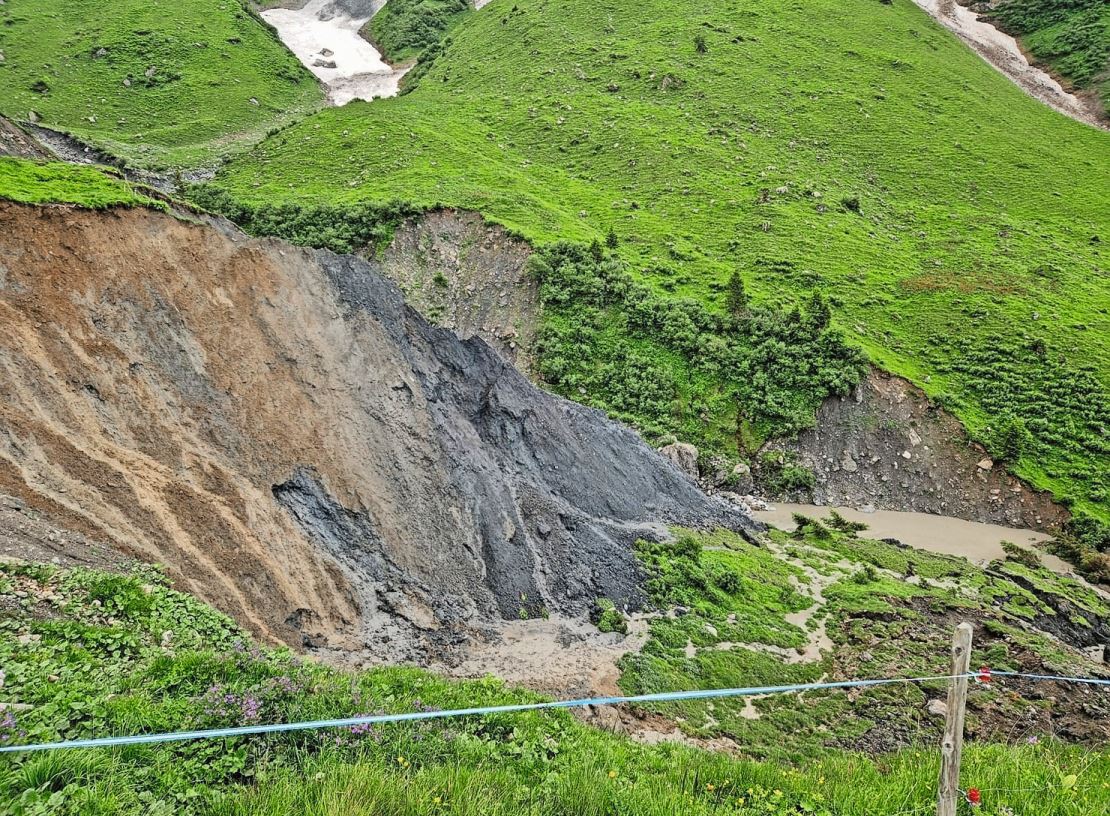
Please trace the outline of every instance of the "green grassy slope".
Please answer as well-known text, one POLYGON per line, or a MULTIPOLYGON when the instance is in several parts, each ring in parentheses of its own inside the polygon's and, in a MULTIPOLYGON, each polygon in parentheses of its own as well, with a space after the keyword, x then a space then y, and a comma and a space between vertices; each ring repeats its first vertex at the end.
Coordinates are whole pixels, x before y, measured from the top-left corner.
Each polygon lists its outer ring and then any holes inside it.
POLYGON ((0 156, 0 200, 8 200, 26 204, 72 204, 91 209, 100 209, 113 206, 146 206, 165 208, 163 203, 135 191, 130 183, 99 168, 55 162, 39 162, 0 156))
POLYGON ((315 108, 324 96, 316 81, 241 0, 69 0, 62 5, 52 0, 9 0, 0 10, 0 112, 23 121, 34 111, 43 123, 71 133, 140 166, 195 165, 211 162, 234 147, 260 139, 268 129, 315 108))
MULTIPOLYGON (((566 710, 123 748, 0 755, 0 815, 9 816, 256 814, 521 816, 568 814, 804 816, 869 816, 896 813, 917 816, 933 813, 938 751, 930 745, 876 758, 832 749, 803 767, 737 759, 674 745, 647 746, 579 724, 566 710)), ((449 682, 419 670, 392 668, 359 673, 335 671, 282 652, 261 649, 227 618, 190 597, 170 590, 160 574, 145 566, 128 575, 0 563, 0 663, 4 668, 4 702, 30 707, 0 713, 0 743, 12 744, 94 736, 327 718, 371 713, 537 701, 531 692, 506 689, 498 680, 449 682)), ((1110 754, 1044 740, 1038 745, 969 744, 963 758, 964 779, 991 791, 985 814, 1023 816, 1076 816, 1103 812, 1110 803, 1110 754)), ((1004 698, 1006 694, 978 688, 975 696, 1004 698)))
POLYGON ((1102 101, 1106 112, 1110 116, 1110 5, 1102 0, 1003 0, 987 10, 986 19, 1020 39, 1024 47, 1040 63, 1078 88, 1095 90, 1102 101))
POLYGON ((469 0, 390 0, 372 19, 364 31, 379 49, 385 59, 391 62, 399 62, 419 55, 426 49, 437 44, 460 20, 462 15, 472 8, 469 0))
MULTIPOLYGON (((1104 251, 1110 214, 1110 135, 1070 121, 1028 98, 907 0, 889 6, 867 0, 745 3, 647 0, 632 6, 612 0, 496 0, 480 13, 467 16, 415 91, 402 98, 324 111, 270 139, 223 170, 214 186, 246 204, 334 205, 397 199, 475 209, 537 242, 604 239, 611 228, 632 274, 667 298, 692 298, 719 309, 728 276, 738 268, 756 301, 789 306, 822 291, 834 306, 834 320, 880 365, 925 387, 986 441, 1007 413, 1024 420, 1035 440, 1014 469, 1082 509, 1110 520, 1107 485, 1110 408, 1110 296, 1104 251)), ((730 435, 736 412, 712 406, 702 423, 711 446, 730 435)))

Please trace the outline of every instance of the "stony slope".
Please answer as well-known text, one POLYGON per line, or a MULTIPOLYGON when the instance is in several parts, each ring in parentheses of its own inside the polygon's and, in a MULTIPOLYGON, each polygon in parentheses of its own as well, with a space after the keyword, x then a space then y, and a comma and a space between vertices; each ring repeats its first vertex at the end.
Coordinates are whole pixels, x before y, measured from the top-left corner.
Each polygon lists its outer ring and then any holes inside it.
POLYGON ((222 223, 190 224, 150 210, 95 212, 0 203, 0 320, 6 328, 0 348, 0 488, 67 529, 145 560, 166 562, 177 582, 269 637, 317 647, 362 648, 390 660, 422 659, 457 640, 463 631, 505 618, 553 612, 582 613, 599 594, 634 603, 638 596, 633 540, 659 534, 658 522, 751 524, 746 518, 708 498, 632 433, 595 412, 537 390, 485 343, 433 327, 403 302, 399 291, 362 260, 247 238, 222 223))

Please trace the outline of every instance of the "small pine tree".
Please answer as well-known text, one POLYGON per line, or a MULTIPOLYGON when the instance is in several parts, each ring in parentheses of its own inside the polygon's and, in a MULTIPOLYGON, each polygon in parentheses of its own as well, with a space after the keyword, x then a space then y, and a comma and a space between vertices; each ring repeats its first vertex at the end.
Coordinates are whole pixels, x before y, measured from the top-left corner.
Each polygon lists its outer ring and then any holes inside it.
POLYGON ((702 54, 707 53, 708 49, 706 37, 703 33, 700 32, 695 35, 694 40, 695 49, 697 53, 702 54))
POLYGON ((590 253, 595 262, 600 263, 604 258, 604 254, 601 243, 595 238, 590 245, 590 253))
POLYGON ((616 249, 620 243, 617 235, 612 227, 610 227, 606 239, 606 246, 611 249, 616 249))
POLYGON ((738 319, 747 316, 749 312, 749 301, 743 281, 738 271, 734 271, 730 277, 727 288, 727 299, 726 306, 729 314, 733 317, 738 319))
POLYGON ((1028 449, 1034 440, 1024 421, 1017 417, 1007 416, 1000 423, 995 436, 995 453, 1003 460, 1010 463, 1017 462, 1028 449))
POLYGON ((809 302, 807 309, 808 316, 813 326, 819 331, 823 330, 829 326, 831 318, 831 310, 827 302, 820 292, 814 292, 809 302))

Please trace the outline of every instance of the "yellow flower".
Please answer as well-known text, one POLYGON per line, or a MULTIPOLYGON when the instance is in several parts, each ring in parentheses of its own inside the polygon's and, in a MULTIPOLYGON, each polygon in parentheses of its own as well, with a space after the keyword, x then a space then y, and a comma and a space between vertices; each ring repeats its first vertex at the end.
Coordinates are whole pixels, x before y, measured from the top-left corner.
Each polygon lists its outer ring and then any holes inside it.
POLYGON ((315 778, 318 782, 324 778, 325 774, 321 771, 316 773, 315 778))
POLYGON ((617 776, 617 772, 614 770, 610 770, 608 773, 608 777, 611 779, 615 779, 617 776))
POLYGON ((818 780, 818 784, 821 785, 825 784, 826 780, 824 776, 820 776, 818 780))
POLYGON ((754 794, 754 792, 753 788, 749 787, 746 792, 750 796, 754 794))
POLYGON ((782 795, 782 791, 778 789, 775 789, 772 794, 776 797, 781 797, 782 795))
POLYGON ((711 783, 707 783, 706 787, 707 791, 711 791, 715 790, 715 786, 711 783))
POLYGON ((442 798, 438 796, 435 796, 433 800, 433 804, 437 805, 441 805, 442 803, 442 798))
POLYGON ((404 756, 399 755, 397 758, 397 763, 403 765, 406 761, 406 760, 404 756))

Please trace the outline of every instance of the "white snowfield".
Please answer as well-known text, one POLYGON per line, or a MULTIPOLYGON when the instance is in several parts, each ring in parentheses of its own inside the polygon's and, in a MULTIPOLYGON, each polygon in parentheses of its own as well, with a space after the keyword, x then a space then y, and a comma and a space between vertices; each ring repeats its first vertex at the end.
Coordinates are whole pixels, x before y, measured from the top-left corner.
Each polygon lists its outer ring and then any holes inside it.
POLYGON ((400 80, 408 68, 394 68, 384 61, 379 52, 358 32, 371 18, 354 18, 335 6, 332 0, 309 0, 301 9, 277 8, 261 12, 262 17, 276 29, 281 39, 303 64, 327 86, 331 103, 338 106, 355 99, 371 100, 377 97, 388 97, 397 95, 400 80))

